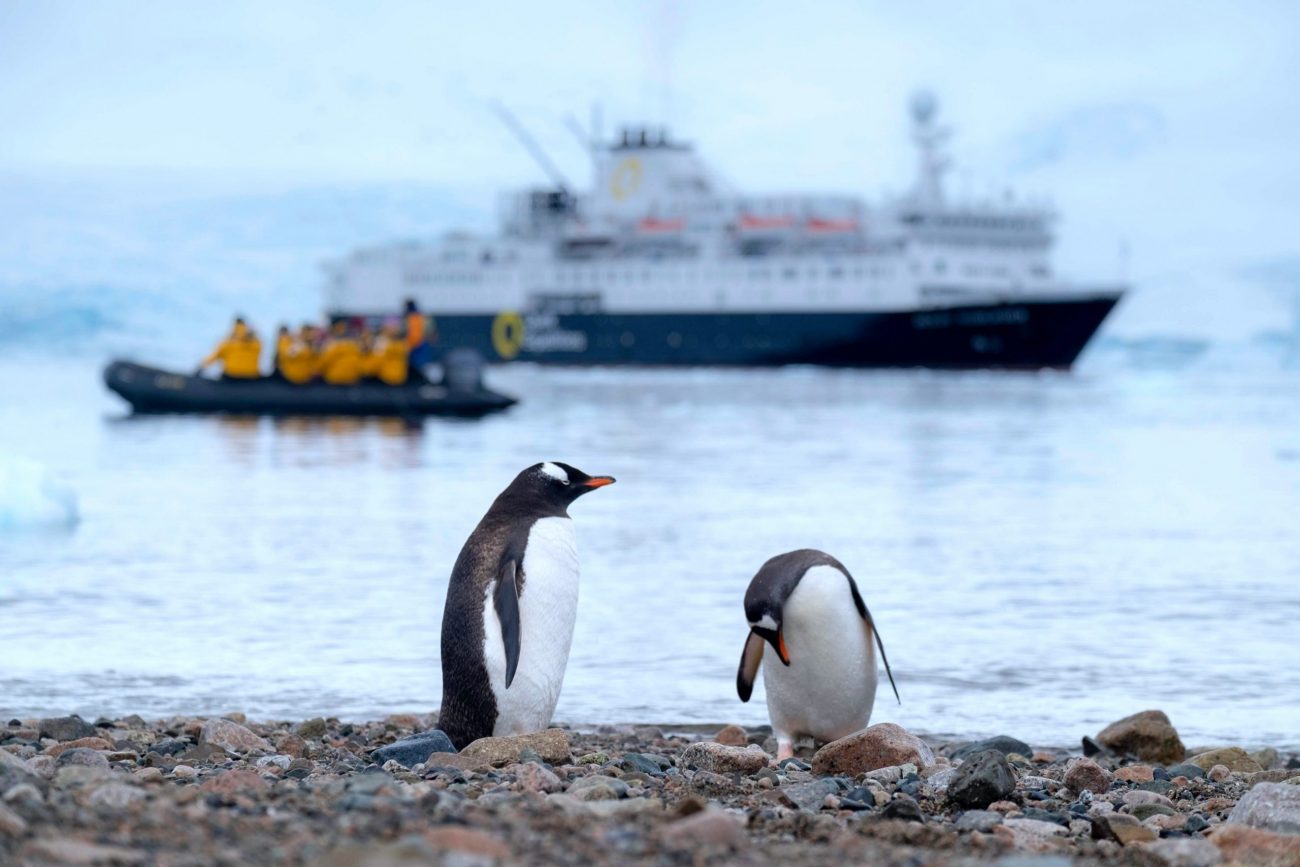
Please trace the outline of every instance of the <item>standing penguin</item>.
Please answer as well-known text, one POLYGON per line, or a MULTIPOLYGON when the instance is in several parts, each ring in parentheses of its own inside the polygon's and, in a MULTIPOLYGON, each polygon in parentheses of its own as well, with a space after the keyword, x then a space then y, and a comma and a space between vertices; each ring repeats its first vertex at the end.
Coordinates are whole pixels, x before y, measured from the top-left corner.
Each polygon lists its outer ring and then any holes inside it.
POLYGON ((737 689, 742 702, 750 699, 756 674, 767 653, 774 657, 763 669, 769 715, 778 743, 778 761, 793 756, 794 741, 805 736, 831 742, 868 726, 877 686, 877 665, 873 643, 878 646, 897 700, 898 694, 878 631, 850 573, 838 560, 818 550, 802 549, 772 557, 759 569, 748 588, 743 603, 751 631, 743 650, 737 676, 737 689))
POLYGON ((459 749, 479 738, 538 731, 548 726, 560 693, 575 625, 579 573, 576 540, 567 508, 579 496, 616 481, 608 476, 592 477, 567 464, 546 461, 523 470, 496 499, 461 550, 451 575, 443 617, 441 639, 443 690, 439 726, 459 749))

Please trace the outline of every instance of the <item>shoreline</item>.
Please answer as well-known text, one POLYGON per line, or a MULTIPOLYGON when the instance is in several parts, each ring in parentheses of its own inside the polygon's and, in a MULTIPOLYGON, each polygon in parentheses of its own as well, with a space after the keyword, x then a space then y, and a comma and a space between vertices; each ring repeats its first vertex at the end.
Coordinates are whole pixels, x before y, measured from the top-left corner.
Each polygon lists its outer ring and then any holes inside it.
POLYGON ((1202 756, 1186 750, 1163 714, 1148 712, 1118 721, 1095 735, 1095 754, 1085 759, 1080 750, 1024 743, 1003 734, 974 743, 912 734, 885 722, 777 766, 768 727, 702 724, 577 726, 477 742, 454 754, 437 745, 431 715, 399 714, 361 723, 326 719, 253 723, 240 714, 147 721, 136 716, 88 721, 78 717, 0 721, 0 862, 22 864, 104 863, 394 865, 408 863, 779 863, 800 865, 851 859, 887 865, 992 864, 1011 856, 1050 858, 1047 865, 1120 864, 1189 867, 1234 859, 1249 864, 1300 864, 1300 754, 1230 747, 1202 756), (1263 804, 1265 794, 1284 802, 1279 812, 1263 804))

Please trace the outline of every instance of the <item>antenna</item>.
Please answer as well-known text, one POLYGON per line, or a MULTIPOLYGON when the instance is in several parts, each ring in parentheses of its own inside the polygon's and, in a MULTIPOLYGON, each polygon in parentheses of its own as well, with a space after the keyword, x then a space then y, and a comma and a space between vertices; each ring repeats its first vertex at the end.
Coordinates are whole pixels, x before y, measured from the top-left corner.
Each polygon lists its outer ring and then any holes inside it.
POLYGON ((548 177, 563 193, 569 194, 570 186, 565 178, 539 145, 506 107, 499 102, 494 101, 490 104, 493 110, 548 177))

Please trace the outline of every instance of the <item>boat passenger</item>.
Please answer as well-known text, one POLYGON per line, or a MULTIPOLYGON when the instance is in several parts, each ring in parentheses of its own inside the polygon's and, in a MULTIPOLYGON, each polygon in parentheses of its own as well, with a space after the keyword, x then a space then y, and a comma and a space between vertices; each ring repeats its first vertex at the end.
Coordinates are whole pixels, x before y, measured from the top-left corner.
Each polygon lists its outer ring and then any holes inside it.
POLYGON ((195 374, 200 376, 205 368, 219 360, 222 364, 222 379, 247 381, 260 378, 260 363, 261 343, 255 332, 246 323, 241 317, 236 319, 230 335, 217 346, 212 353, 201 362, 195 374))
POLYGON ((273 362, 272 378, 279 379, 286 379, 282 367, 283 360, 289 351, 294 339, 287 325, 282 325, 278 327, 275 352, 273 362))
POLYGON ((418 369, 433 362, 433 343, 436 339, 436 335, 430 327, 430 323, 419 311, 414 299, 407 299, 405 303, 404 320, 409 363, 418 369))
POLYGON ((379 359, 375 352, 375 334, 367 327, 363 326, 358 337, 358 341, 361 355, 360 362, 360 372, 363 380, 373 380, 377 378, 379 359))
POLYGON ((318 355, 312 343, 312 332, 310 326, 304 326, 296 336, 291 336, 287 349, 278 358, 280 372, 288 382, 298 385, 305 384, 313 380, 317 376, 318 355))
POLYGON ((402 339, 397 321, 389 321, 384 324, 380 336, 376 342, 373 354, 378 360, 375 376, 387 385, 400 386, 407 382, 409 370, 407 345, 402 339))
POLYGON ((327 383, 335 385, 356 385, 361 379, 361 353, 359 343, 349 332, 346 323, 339 321, 332 326, 330 336, 325 345, 320 357, 320 368, 322 377, 327 383))

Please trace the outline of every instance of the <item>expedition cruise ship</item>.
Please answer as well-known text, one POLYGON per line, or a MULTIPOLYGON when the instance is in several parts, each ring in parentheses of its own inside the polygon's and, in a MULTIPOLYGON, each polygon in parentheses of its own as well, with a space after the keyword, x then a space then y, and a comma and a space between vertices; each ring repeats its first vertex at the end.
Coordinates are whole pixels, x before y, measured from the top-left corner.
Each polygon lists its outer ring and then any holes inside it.
POLYGON ((691 146, 656 128, 625 128, 615 141, 591 141, 594 185, 583 194, 572 190, 522 129, 510 123, 556 183, 505 197, 498 234, 449 233, 440 238, 363 249, 327 266, 326 311, 333 318, 392 316, 409 297, 435 319, 440 347, 474 347, 492 361, 522 360, 558 364, 738 365, 818 364, 867 367, 1002 368, 1069 368, 1124 291, 1117 285, 1071 283, 1055 276, 1051 266, 1053 213, 1042 205, 958 202, 944 194, 946 129, 937 122, 935 100, 923 94, 912 102, 912 130, 920 161, 916 181, 908 194, 876 206, 854 196, 738 194, 713 173, 691 146))

